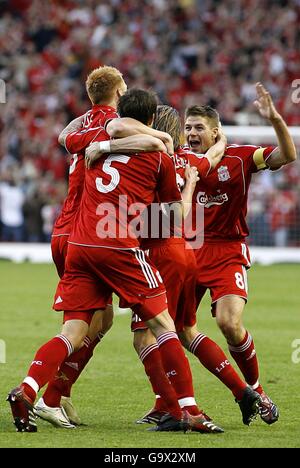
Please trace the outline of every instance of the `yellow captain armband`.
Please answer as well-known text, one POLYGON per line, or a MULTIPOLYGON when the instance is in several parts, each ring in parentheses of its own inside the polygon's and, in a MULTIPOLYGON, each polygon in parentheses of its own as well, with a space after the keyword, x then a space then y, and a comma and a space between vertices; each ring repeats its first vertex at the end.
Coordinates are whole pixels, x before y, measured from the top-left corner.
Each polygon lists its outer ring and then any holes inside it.
POLYGON ((264 152, 265 148, 259 148, 254 152, 253 157, 253 159, 256 166, 258 170, 261 170, 267 168, 267 165, 264 159, 264 152))

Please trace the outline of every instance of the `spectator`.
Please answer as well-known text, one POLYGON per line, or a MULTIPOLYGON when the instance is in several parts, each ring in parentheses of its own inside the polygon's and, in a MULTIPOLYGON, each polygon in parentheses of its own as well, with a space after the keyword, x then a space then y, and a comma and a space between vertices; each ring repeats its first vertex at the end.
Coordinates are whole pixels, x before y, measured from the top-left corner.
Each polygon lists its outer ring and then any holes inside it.
POLYGON ((271 221, 271 225, 274 235, 274 242, 276 247, 283 247, 288 246, 289 232, 293 224, 294 217, 297 209, 297 200, 296 196, 294 192, 290 190, 286 190, 282 191, 275 191, 270 208, 271 221))
POLYGON ((28 196, 23 206, 23 211, 25 219, 26 237, 28 242, 41 242, 43 239, 42 226, 43 222, 42 213, 42 208, 44 204, 44 199, 38 190, 39 189, 35 189, 32 194, 28 196))
MULTIPOLYGON (((291 100, 292 82, 300 76, 300 55, 299 42, 300 0, 271 1, 243 0, 239 2, 212 0, 116 0, 97 2, 93 0, 52 1, 42 3, 37 0, 0 0, 0 78, 6 81, 7 101, 4 111, 0 116, 0 174, 12 166, 17 167, 21 187, 27 194, 36 184, 36 180, 45 180, 46 186, 52 177, 52 198, 65 179, 67 168, 65 152, 57 146, 57 136, 68 121, 85 112, 89 105, 83 86, 87 73, 92 69, 104 63, 115 66, 125 74, 129 86, 152 87, 164 103, 177 107, 180 112, 192 103, 210 104, 219 109, 224 124, 261 124, 253 107, 253 83, 263 81, 271 92, 281 113, 289 125, 300 125, 299 105, 291 100)), ((299 169, 293 168, 299 184, 299 169)), ((269 222, 266 215, 259 222, 269 222)), ((291 177, 284 172, 284 178, 291 177)), ((291 237, 285 237, 287 244, 291 237)))
POLYGON ((56 203, 55 199, 50 199, 43 207, 41 211, 43 226, 42 224, 43 233, 43 237, 45 242, 50 242, 54 223, 59 213, 60 209, 60 204, 56 203))
POLYGON ((24 232, 23 225, 24 221, 22 209, 24 200, 24 194, 21 188, 17 184, 13 177, 9 174, 7 177, 6 181, 0 183, 0 217, 2 228, 2 237, 4 241, 11 241, 22 242, 24 239, 24 232))

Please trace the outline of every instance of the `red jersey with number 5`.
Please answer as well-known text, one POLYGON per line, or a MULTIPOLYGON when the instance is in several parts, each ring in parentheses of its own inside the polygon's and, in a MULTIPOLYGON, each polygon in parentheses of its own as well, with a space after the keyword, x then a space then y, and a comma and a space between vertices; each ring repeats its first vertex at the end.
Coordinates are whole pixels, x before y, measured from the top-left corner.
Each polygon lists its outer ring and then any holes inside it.
MULTIPOLYGON (((71 232, 74 218, 80 204, 84 183, 85 170, 84 159, 84 149, 102 132, 109 121, 119 116, 112 107, 108 106, 95 105, 84 116, 83 124, 81 130, 68 134, 66 138, 65 145, 66 149, 72 156, 70 164, 69 177, 69 183, 68 194, 66 198, 61 212, 54 225, 53 236, 69 235, 71 232)), ((106 133, 106 139, 110 139, 106 133)))
POLYGON ((176 175, 173 161, 166 153, 152 153, 121 155, 111 154, 98 161, 92 169, 86 171, 84 191, 82 197, 82 201, 75 220, 74 229, 68 242, 86 246, 118 248, 134 248, 139 246, 137 231, 136 227, 141 223, 141 215, 149 204, 153 203, 156 192, 161 203, 181 202, 181 196, 176 181, 176 175))
POLYGON ((260 170, 267 168, 267 161, 275 147, 267 147, 231 145, 227 147, 225 155, 215 169, 210 172, 207 177, 201 178, 196 187, 193 198, 193 205, 192 210, 196 209, 197 204, 204 206, 204 237, 205 241, 218 242, 222 242, 230 240, 239 240, 243 241, 249 232, 246 220, 248 192, 252 174, 260 170))

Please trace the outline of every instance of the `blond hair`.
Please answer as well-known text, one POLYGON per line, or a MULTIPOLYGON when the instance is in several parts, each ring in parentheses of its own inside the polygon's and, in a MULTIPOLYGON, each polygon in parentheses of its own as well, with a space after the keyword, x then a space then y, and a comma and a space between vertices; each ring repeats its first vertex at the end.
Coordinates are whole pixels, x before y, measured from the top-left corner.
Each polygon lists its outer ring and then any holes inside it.
POLYGON ((158 105, 153 125, 153 128, 164 132, 169 133, 173 140, 175 151, 180 146, 181 126, 181 122, 179 114, 177 110, 169 106, 165 105, 158 105))
POLYGON ((88 95, 90 99, 93 104, 100 104, 105 103, 111 100, 116 90, 116 88, 120 87, 125 86, 122 73, 117 69, 113 67, 109 66, 102 66, 95 69, 88 75, 86 82, 86 88, 88 95))

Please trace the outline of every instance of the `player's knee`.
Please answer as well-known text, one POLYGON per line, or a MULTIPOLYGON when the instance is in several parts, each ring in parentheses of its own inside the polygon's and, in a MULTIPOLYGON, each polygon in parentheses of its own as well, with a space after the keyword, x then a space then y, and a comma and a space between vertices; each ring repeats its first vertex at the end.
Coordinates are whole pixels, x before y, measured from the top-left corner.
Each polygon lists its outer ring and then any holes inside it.
POLYGON ((161 313, 152 319, 147 322, 147 324, 153 333, 156 337, 161 334, 166 332, 173 331, 175 332, 175 327, 173 319, 172 319, 167 310, 166 310, 161 313))
POLYGON ((152 333, 149 329, 144 329, 146 330, 136 330, 134 333, 133 345, 138 355, 140 354, 142 350, 148 346, 156 343, 156 339, 152 333))
POLYGON ((114 315, 113 307, 112 306, 108 306, 105 312, 103 319, 103 332, 104 334, 108 332, 112 327, 113 323, 114 315))
POLYGON ((104 310, 99 310, 94 313, 92 321, 90 325, 88 333, 88 337, 93 341, 95 340, 98 335, 99 334, 104 335, 109 331, 113 324, 113 310, 112 306, 106 306, 108 307, 104 310))
POLYGON ((240 334, 241 325, 240 320, 236 317, 231 317, 230 319, 224 318, 223 319, 222 317, 217 319, 217 323, 223 334, 229 341, 235 340, 235 337, 240 334))
POLYGON ((174 322, 168 311, 169 310, 166 310, 164 311, 158 315, 153 319, 156 324, 169 330, 175 331, 175 327, 174 322))
POLYGON ((69 340, 73 347, 75 351, 79 350, 83 345, 83 343, 84 339, 87 334, 88 330, 88 324, 83 321, 79 320, 73 321, 72 320, 67 322, 63 325, 62 331, 62 335, 63 335, 69 340))
POLYGON ((83 337, 80 333, 80 335, 77 335, 73 333, 63 333, 64 336, 69 340, 73 347, 75 352, 79 350, 83 347, 85 335, 83 337))
POLYGON ((217 324, 220 329, 225 336, 228 331, 229 331, 231 326, 230 321, 230 320, 226 315, 226 317, 222 315, 223 316, 221 316, 217 314, 216 318, 217 324))
POLYGON ((190 344, 193 340, 199 333, 197 326, 195 326, 189 327, 185 326, 182 331, 178 333, 178 335, 183 346, 187 349, 189 349, 189 346, 190 344))
POLYGON ((187 337, 186 336, 184 331, 180 331, 182 332, 178 332, 178 336, 183 347, 187 349, 188 349, 189 345, 189 342, 187 337))
POLYGON ((133 345, 136 352, 139 355, 143 348, 144 338, 144 330, 137 330, 139 331, 135 331, 134 334, 133 345))
POLYGON ((104 321, 103 323, 102 334, 104 335, 112 328, 113 322, 113 317, 108 321, 104 321))

